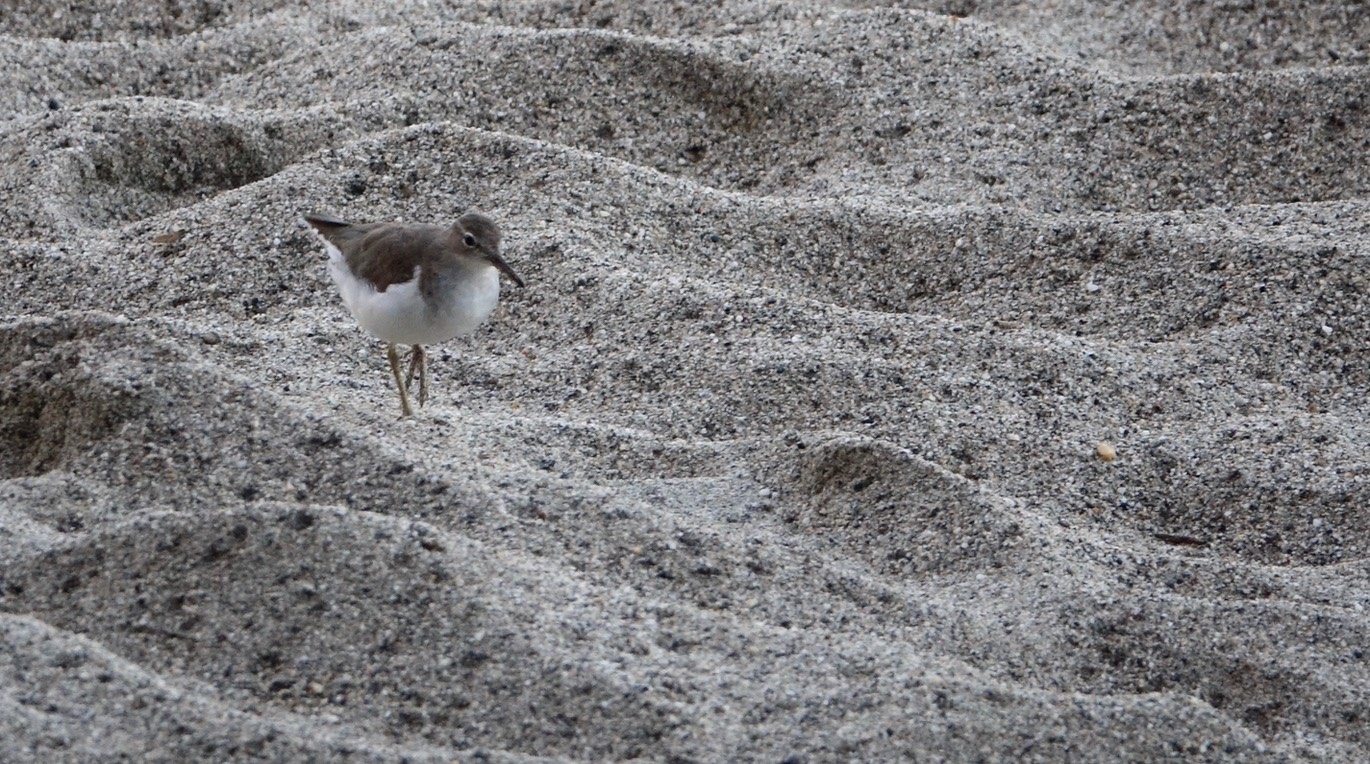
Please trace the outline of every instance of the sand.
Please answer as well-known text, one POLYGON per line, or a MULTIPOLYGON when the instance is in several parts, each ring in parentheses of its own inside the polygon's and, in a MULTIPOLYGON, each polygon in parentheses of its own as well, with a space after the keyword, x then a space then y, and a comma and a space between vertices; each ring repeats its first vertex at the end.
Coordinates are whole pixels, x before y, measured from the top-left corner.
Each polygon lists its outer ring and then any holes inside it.
POLYGON ((906 2, 168 2, 7 3, 0 28, 0 761, 768 761, 1363 761, 1370 758, 1370 97, 1370 11, 1360 4, 906 2), (501 221, 507 258, 524 278, 477 334, 432 347, 433 400, 402 421, 380 343, 361 332, 343 309, 301 213, 320 209, 359 220, 447 221, 471 207, 501 221))

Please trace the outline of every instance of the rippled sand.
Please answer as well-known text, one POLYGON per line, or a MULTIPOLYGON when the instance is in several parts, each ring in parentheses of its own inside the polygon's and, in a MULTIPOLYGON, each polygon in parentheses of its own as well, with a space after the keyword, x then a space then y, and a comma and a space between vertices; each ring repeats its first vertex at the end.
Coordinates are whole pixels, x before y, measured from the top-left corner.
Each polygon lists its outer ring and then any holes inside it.
POLYGON ((1016 3, 723 2, 240 3, 99 1, 9 7, 0 26, 0 568, 0 761, 675 761, 1360 761, 1370 757, 1370 121, 1370 11, 1358 4, 1016 3), (506 257, 525 279, 477 334, 432 348, 433 401, 402 422, 381 348, 346 315, 300 213, 319 208, 360 220, 445 221, 474 206, 502 222, 506 257))

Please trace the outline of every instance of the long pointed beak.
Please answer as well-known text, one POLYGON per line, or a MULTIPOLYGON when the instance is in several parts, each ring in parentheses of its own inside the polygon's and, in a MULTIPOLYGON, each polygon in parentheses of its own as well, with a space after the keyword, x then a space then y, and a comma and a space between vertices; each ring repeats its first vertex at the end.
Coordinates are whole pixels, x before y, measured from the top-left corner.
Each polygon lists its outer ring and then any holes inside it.
POLYGON ((490 253, 486 255, 488 261, 511 278, 519 287, 524 287, 525 283, 523 280, 501 256, 497 253, 490 253))

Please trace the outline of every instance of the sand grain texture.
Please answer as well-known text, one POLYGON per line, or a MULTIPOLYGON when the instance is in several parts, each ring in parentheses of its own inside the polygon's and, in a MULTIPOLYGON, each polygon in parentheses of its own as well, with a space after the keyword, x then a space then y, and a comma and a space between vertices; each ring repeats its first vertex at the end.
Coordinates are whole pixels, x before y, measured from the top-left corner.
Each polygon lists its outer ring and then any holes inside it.
POLYGON ((0 761, 49 761, 1363 761, 1370 757, 1370 208, 1370 15, 1363 4, 723 2, 95 3, 7 2, 0 22, 0 534, 0 761), (359 220, 443 221, 473 206, 502 221, 507 259, 526 279, 476 334, 432 349, 433 401, 401 422, 380 347, 346 316, 300 213, 324 209, 359 220))

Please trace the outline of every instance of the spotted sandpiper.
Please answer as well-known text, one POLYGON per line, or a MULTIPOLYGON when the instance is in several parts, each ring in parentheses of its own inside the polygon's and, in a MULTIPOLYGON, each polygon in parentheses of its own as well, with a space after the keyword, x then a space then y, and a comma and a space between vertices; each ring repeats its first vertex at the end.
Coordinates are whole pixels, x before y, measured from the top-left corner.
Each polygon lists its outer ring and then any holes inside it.
POLYGON ((328 268, 346 307, 364 330, 389 344, 386 353, 400 397, 403 417, 412 415, 408 390, 417 372, 419 383, 418 401, 423 406, 427 397, 427 367, 424 346, 471 332, 493 312, 499 296, 499 270, 521 287, 525 284, 499 253, 501 234, 493 219, 470 210, 449 226, 393 223, 352 224, 328 215, 306 214, 303 219, 321 235, 329 257, 328 268), (408 375, 402 376, 397 344, 412 345, 408 375))

